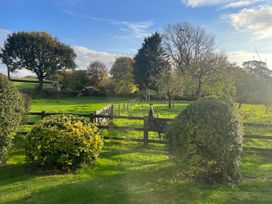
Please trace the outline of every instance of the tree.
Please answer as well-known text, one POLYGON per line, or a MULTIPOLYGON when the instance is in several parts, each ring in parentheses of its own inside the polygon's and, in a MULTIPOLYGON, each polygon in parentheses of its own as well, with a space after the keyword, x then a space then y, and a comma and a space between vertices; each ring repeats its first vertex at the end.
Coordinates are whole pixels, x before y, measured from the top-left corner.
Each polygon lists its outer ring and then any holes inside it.
POLYGON ((84 90, 87 89, 90 85, 90 81, 87 74, 86 70, 75 70, 71 71, 66 71, 59 73, 60 83, 62 90, 75 92, 79 94, 80 93, 84 90))
POLYGON ((18 32, 10 34, 4 44, 4 46, 1 50, 0 57, 2 61, 7 67, 11 72, 22 69, 26 69, 31 71, 36 74, 39 81, 39 85, 38 89, 41 91, 43 87, 43 79, 55 73, 60 70, 69 69, 74 69, 76 66, 74 60, 76 57, 76 55, 71 47, 62 43, 56 38, 52 37, 49 33, 45 32, 18 32))
POLYGON ((215 95, 221 97, 231 97, 235 95, 236 91, 234 82, 231 77, 231 72, 233 65, 228 62, 227 57, 222 53, 220 54, 212 54, 200 63, 199 64, 195 73, 194 74, 195 82, 196 86, 194 94, 196 97, 200 96, 215 95))
POLYGON ((183 82, 182 78, 177 72, 173 71, 168 71, 164 70, 166 71, 161 72, 157 79, 157 83, 158 91, 159 95, 168 99, 168 107, 171 108, 172 106, 172 100, 174 97, 178 97, 182 96, 183 92, 183 82))
POLYGON ((259 79, 261 79, 266 80, 271 79, 272 71, 268 69, 267 64, 265 62, 254 60, 250 61, 247 61, 243 63, 243 68, 246 72, 255 77, 259 79))
POLYGON ((168 61, 168 58, 162 46, 162 39, 159 33, 158 34, 157 32, 152 35, 151 36, 144 39, 144 42, 142 46, 138 51, 134 59, 135 60, 134 67, 134 71, 135 81, 139 89, 143 91, 144 90, 148 89, 153 90, 157 92, 159 90, 156 86, 156 79, 159 74, 164 70, 170 70, 170 65, 168 61))
POLYGON ((257 88, 256 85, 257 79, 252 76, 246 72, 246 71, 239 67, 233 67, 232 73, 233 80, 235 84, 236 90, 236 99, 239 104, 239 108, 241 108, 243 102, 244 103, 250 103, 254 102, 254 98, 256 97, 257 88))
POLYGON ((170 56, 173 66, 177 68, 183 75, 195 68, 197 64, 205 59, 213 53, 215 44, 213 35, 207 33, 203 28, 196 26, 190 24, 185 22, 186 23, 181 23, 171 24, 167 26, 164 30, 163 35, 163 44, 166 51, 169 56, 170 56))
POLYGON ((121 57, 117 58, 110 71, 110 73, 112 76, 113 81, 115 85, 115 92, 118 94, 129 94, 133 93, 138 90, 137 89, 136 85, 134 84, 133 65, 134 61, 132 58, 128 57, 121 57))
POLYGON ((163 35, 163 44, 166 51, 170 58, 172 65, 184 78, 184 93, 187 97, 196 98, 202 96, 214 94, 219 95, 232 95, 234 86, 228 75, 230 66, 225 55, 222 53, 215 53, 215 47, 214 36, 206 32, 203 28, 186 23, 177 23, 166 26, 163 35))
POLYGON ((105 65, 102 63, 98 61, 96 61, 92 63, 87 67, 87 73, 89 77, 91 84, 94 88, 95 89, 99 89, 99 86, 101 82, 107 78, 108 78, 108 72, 105 65))
POLYGON ((254 94, 253 102, 257 103, 261 103, 265 105, 266 110, 265 112, 267 113, 270 106, 271 106, 272 96, 272 71, 270 70, 265 62, 254 60, 250 61, 247 61, 243 63, 243 70, 250 75, 250 77, 254 80, 251 80, 251 83, 254 84, 254 88, 251 90, 254 94))

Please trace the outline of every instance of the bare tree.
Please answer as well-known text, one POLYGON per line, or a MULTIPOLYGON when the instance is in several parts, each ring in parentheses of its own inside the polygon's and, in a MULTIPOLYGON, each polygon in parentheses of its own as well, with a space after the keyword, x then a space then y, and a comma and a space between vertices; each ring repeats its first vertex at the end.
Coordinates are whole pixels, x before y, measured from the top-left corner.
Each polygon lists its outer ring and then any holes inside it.
POLYGON ((163 44, 165 49, 167 53, 171 58, 172 64, 183 74, 191 70, 192 64, 196 64, 202 61, 214 51, 215 44, 213 35, 207 33, 203 28, 196 26, 190 24, 185 22, 186 23, 181 23, 171 24, 167 26, 164 30, 163 37, 163 44))
MULTIPOLYGON (((209 89, 208 93, 210 93, 213 87, 208 87, 209 84, 217 83, 216 79, 223 79, 228 71, 229 65, 226 55, 224 53, 216 54, 215 49, 215 45, 214 36, 206 32, 203 28, 196 26, 190 24, 185 22, 186 23, 181 23, 171 24, 166 27, 163 34, 163 44, 164 48, 171 59, 172 67, 176 69, 184 78, 184 94, 193 97, 198 97, 204 94, 204 88, 209 89)), ((229 80, 223 80, 226 82, 229 80)))

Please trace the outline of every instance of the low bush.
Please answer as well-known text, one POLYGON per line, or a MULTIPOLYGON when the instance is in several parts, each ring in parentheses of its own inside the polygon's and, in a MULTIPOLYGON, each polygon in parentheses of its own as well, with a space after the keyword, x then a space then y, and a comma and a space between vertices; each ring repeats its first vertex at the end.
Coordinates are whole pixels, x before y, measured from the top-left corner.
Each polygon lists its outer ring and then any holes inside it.
POLYGON ((7 77, 2 74, 0 74, 0 165, 5 163, 6 157, 8 150, 11 145, 13 137, 16 132, 18 128, 22 118, 22 114, 24 111, 24 105, 23 101, 22 96, 20 93, 13 84, 9 81, 7 77))
POLYGON ((195 177, 207 183, 219 183, 238 182, 240 178, 239 166, 242 149, 242 123, 237 111, 235 104, 229 101, 225 101, 212 97, 206 97, 191 104, 178 115, 167 131, 166 136, 169 151, 185 175, 195 177))
POLYGON ((68 171, 73 170, 83 164, 94 164, 94 161, 98 158, 103 146, 103 142, 96 126, 92 124, 90 124, 82 118, 74 116, 58 115, 50 116, 45 118, 36 124, 27 136, 26 152, 26 156, 28 163, 42 168, 57 169, 68 171))

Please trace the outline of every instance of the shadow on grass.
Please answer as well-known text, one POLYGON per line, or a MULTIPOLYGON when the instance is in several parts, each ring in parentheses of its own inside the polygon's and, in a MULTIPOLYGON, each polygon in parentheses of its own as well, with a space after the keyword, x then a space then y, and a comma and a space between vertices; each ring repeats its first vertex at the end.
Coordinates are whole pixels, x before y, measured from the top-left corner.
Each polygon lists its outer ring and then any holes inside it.
MULTIPOLYGON (((19 186, 31 185, 26 193, 12 185, 7 187, 11 194, 20 194, 16 197, 7 197, 6 203, 92 203, 184 203, 271 203, 272 197, 272 180, 268 178, 246 179, 236 186, 210 186, 198 183, 190 179, 182 178, 178 175, 178 171, 170 160, 162 147, 154 145, 149 148, 145 149, 138 144, 113 141, 115 142, 105 142, 105 147, 97 164, 94 168, 86 167, 81 168, 76 174, 70 175, 64 175, 60 178, 52 176, 46 176, 41 179, 37 178, 32 181, 20 184, 19 186), (41 182, 46 183, 41 187, 41 182)), ((19 175, 18 182, 23 179, 24 173, 19 173, 21 166, 17 171, 19 175)), ((250 153, 244 159, 252 157, 250 153)), ((260 165, 267 161, 265 158, 260 165)), ((2 173, 11 169, 5 169, 2 173)), ((10 184, 7 181, 6 185, 10 184)), ((12 168, 7 166, 6 168, 12 168)))

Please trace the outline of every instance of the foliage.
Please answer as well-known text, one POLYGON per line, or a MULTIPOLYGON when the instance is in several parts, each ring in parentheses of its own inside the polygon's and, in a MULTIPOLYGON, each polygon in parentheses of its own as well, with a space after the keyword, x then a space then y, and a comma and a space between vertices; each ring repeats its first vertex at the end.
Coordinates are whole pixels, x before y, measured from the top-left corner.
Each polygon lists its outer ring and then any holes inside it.
POLYGON ((77 93, 81 93, 83 90, 88 88, 89 86, 90 88, 90 81, 88 77, 87 72, 84 70, 76 70, 74 71, 69 71, 61 72, 59 73, 60 77, 59 81, 61 89, 65 91, 68 91, 77 93))
POLYGON ((94 164, 94 161, 98 158, 103 146, 103 142, 96 126, 93 125, 81 118, 73 116, 55 115, 46 118, 36 124, 27 136, 27 146, 26 144, 27 161, 30 163, 39 165, 43 167, 53 167, 65 170, 69 170, 74 169, 83 164, 94 164))
POLYGON ((2 61, 7 67, 10 71, 14 71, 20 69, 26 69, 34 72, 39 80, 39 85, 38 89, 41 90, 43 87, 43 79, 51 75, 60 70, 67 69, 72 69, 76 67, 74 60, 76 55, 71 47, 60 42, 57 38, 53 38, 49 33, 45 32, 16 32, 9 35, 1 51, 0 57, 2 61))
POLYGON ((245 71, 252 76, 253 76, 258 79, 262 79, 266 80, 267 79, 271 79, 271 77, 272 71, 268 68, 266 63, 261 61, 253 60, 251 61, 247 61, 242 63, 244 64, 242 66, 245 71))
POLYGON ((117 58, 110 71, 110 73, 112 76, 113 81, 115 85, 115 92, 118 94, 129 94, 133 93, 137 91, 137 88, 135 84, 134 84, 133 65, 134 61, 132 58, 128 57, 120 57, 118 58, 117 58))
POLYGON ((95 89, 99 89, 100 85, 100 83, 107 79, 108 77, 108 72, 105 65, 102 63, 98 61, 96 61, 92 63, 87 67, 87 73, 89 77, 91 84, 94 88, 95 89))
POLYGON ((226 95, 230 96, 235 94, 235 87, 229 76, 230 67, 231 67, 227 60, 227 57, 222 53, 215 53, 215 47, 214 36, 208 33, 203 28, 186 23, 181 23, 171 24, 166 27, 163 34, 163 44, 166 51, 170 58, 172 65, 183 78, 184 80, 184 96, 190 98, 197 98, 208 95, 226 95))
POLYGON ((170 70, 170 65, 168 61, 168 58, 162 46, 162 39, 159 33, 158 34, 157 32, 152 35, 151 36, 144 39, 144 42, 142 46, 138 51, 134 59, 135 60, 134 67, 135 82, 140 90, 145 90, 147 89, 152 90, 157 92, 159 90, 156 86, 156 79, 159 74, 164 70, 170 70))
POLYGON ((22 114, 24 111, 24 105, 23 100, 21 95, 14 85, 9 81, 7 77, 2 74, 0 74, 0 165, 4 163, 5 163, 6 156, 12 141, 14 135, 18 129, 19 126, 22 118, 22 114))
POLYGON ((176 117, 175 121, 171 125, 166 135, 168 145, 168 149, 180 166, 182 171, 189 176, 194 176, 208 183, 215 183, 238 182, 240 178, 239 166, 242 149, 242 123, 234 104, 228 101, 224 101, 213 97, 206 97, 190 105, 176 117))
POLYGON ((161 73, 160 74, 157 79, 157 83, 158 91, 159 95, 168 99, 168 107, 171 108, 172 106, 172 99, 175 97, 181 97, 183 94, 183 82, 182 75, 181 77, 178 73, 169 71, 165 71, 161 73))
POLYGON ((28 112, 30 110, 31 102, 31 98, 28 94, 24 93, 22 93, 22 96, 24 104, 24 108, 25 112, 28 112))

